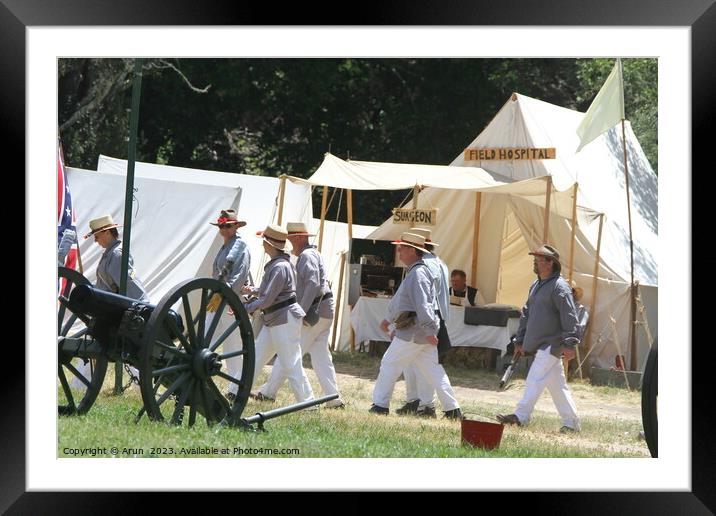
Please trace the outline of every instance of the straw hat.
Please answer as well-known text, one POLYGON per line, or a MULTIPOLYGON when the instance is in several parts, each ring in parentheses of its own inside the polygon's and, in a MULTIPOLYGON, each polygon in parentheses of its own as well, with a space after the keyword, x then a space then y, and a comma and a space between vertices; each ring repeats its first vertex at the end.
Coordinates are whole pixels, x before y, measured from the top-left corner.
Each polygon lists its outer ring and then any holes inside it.
POLYGON ((226 210, 221 210, 219 216, 215 222, 211 222, 209 223, 216 226, 227 225, 238 225, 237 229, 246 225, 248 223, 245 221, 241 221, 237 220, 236 215, 237 215, 236 211, 232 209, 226 210))
POLYGON ((91 231, 83 237, 86 239, 98 232, 107 230, 119 227, 119 224, 114 223, 113 219, 111 215, 106 215, 90 221, 89 226, 91 231))
POLYGON ((532 252, 528 253, 529 255, 540 256, 552 259, 561 265, 560 258, 558 251, 554 247, 547 245, 543 245, 538 249, 532 252))
POLYGON ((405 245, 410 246, 421 251, 428 253, 430 252, 425 247, 425 238, 420 235, 408 232, 401 234, 400 240, 390 242, 395 245, 405 245))
POLYGON ((411 233, 423 236, 426 244, 429 244, 437 248, 439 245, 431 240, 431 230, 426 228, 420 228, 414 227, 416 228, 410 228, 409 231, 411 233))
POLYGON ((294 236, 316 236, 312 233, 309 233, 307 225, 303 222, 287 222, 287 232, 289 237, 294 236))
POLYGON ((275 248, 282 251, 285 250, 287 234, 283 227, 273 224, 269 224, 264 231, 257 232, 257 236, 261 237, 269 244, 275 248))

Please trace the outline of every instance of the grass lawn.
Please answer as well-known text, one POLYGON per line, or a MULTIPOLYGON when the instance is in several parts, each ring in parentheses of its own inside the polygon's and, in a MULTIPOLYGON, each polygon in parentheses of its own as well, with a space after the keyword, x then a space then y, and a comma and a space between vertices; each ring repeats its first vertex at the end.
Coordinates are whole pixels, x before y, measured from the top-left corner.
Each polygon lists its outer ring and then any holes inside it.
MULTIPOLYGON (((228 428, 209 428, 200 415, 194 427, 173 427, 163 423, 154 423, 144 417, 135 425, 134 418, 142 405, 139 387, 133 387, 120 396, 111 395, 113 375, 108 372, 103 391, 87 415, 59 418, 58 455, 62 457, 76 456, 79 449, 95 449, 89 456, 108 457, 274 457, 278 458, 315 457, 436 457, 649 457, 648 448, 638 434, 642 431, 639 392, 607 387, 595 387, 580 381, 570 383, 582 421, 582 432, 575 435, 558 434, 560 422, 549 395, 545 393, 538 403, 531 424, 525 428, 505 427, 499 448, 490 451, 461 445, 461 422, 441 419, 438 402, 438 420, 395 415, 393 410, 404 403, 404 381, 397 382, 390 416, 378 416, 368 413, 372 391, 379 367, 379 358, 365 354, 336 353, 334 359, 340 388, 348 406, 344 409, 321 409, 290 414, 265 422, 267 432, 254 433, 228 428)), ((464 413, 490 419, 498 412, 511 412, 523 391, 524 380, 516 379, 507 391, 497 391, 499 376, 496 372, 450 365, 446 369, 464 413)), ((250 401, 242 416, 295 403, 286 383, 274 403, 250 401)), ((312 368, 306 370, 316 393, 320 395, 320 388, 312 368)), ((263 382, 271 369, 266 366, 255 383, 255 388, 263 382)), ((307 357, 303 364, 311 365, 307 357)))

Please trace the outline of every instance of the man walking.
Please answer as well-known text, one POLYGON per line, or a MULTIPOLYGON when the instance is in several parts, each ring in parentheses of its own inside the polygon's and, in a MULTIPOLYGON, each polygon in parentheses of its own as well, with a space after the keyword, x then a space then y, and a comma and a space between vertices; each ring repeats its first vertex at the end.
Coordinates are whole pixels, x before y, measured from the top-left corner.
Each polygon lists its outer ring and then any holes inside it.
POLYGON ((553 246, 544 245, 537 250, 528 254, 534 255, 533 268, 538 277, 530 288, 528 299, 523 309, 516 337, 515 357, 525 354, 535 356, 526 379, 526 391, 513 414, 506 415, 498 414, 497 419, 504 424, 528 425, 535 405, 545 387, 549 390, 561 419, 563 425, 559 431, 563 433, 579 432, 580 423, 562 365, 561 356, 570 359, 576 355, 575 347, 579 342, 577 335, 578 323, 571 287, 561 275, 561 265, 558 252, 553 246))
POLYGON ((300 347, 301 323, 305 313, 297 301, 295 293, 296 283, 294 269, 285 250, 287 232, 281 227, 270 223, 260 235, 263 239, 263 249, 271 258, 264 268, 264 275, 258 288, 245 286, 242 293, 258 295, 257 299, 251 301, 245 305, 247 312, 252 313, 260 308, 264 319, 264 328, 259 334, 255 344, 255 379, 265 364, 277 353, 280 360, 282 372, 288 379, 297 401, 301 402, 313 399, 313 392, 302 365, 300 347))
MULTIPOLYGON (((296 295, 299 304, 306 314, 301 332, 301 355, 310 354, 312 366, 321 386, 324 396, 339 393, 334 366, 328 344, 328 338, 334 314, 334 306, 333 295, 328 285, 325 264, 315 245, 309 244, 308 238, 315 235, 308 232, 306 225, 301 222, 287 222, 287 239, 292 243, 292 254, 298 257, 296 265, 296 295)), ((275 399, 276 394, 286 377, 280 357, 277 357, 268 381, 260 387, 256 397, 262 399, 275 399)), ((325 403, 325 408, 342 408, 346 405, 340 397, 325 403)))
POLYGON ((373 392, 373 404, 369 411, 376 414, 388 414, 390 402, 396 381, 405 367, 414 363, 420 373, 427 378, 431 387, 437 391, 444 411, 444 417, 451 419, 461 419, 462 415, 448 378, 443 368, 438 363, 437 343, 440 321, 435 309, 435 288, 433 279, 422 258, 426 250, 424 237, 411 233, 403 233, 400 240, 391 243, 398 246, 398 253, 401 260, 407 267, 407 273, 398 290, 388 305, 388 316, 379 325, 387 334, 392 323, 395 327, 390 345, 382 359, 379 373, 373 392))
MULTIPOLYGON (((434 307, 440 319, 440 326, 438 334, 438 363, 442 364, 444 358, 451 347, 447 329, 447 322, 449 318, 449 300, 448 267, 435 253, 435 249, 439 244, 431 240, 431 230, 424 228, 411 228, 408 232, 425 237, 425 247, 428 252, 424 253, 422 258, 430 273, 433 278, 436 295, 434 307)), ((436 414, 434 406, 435 398, 435 391, 430 385, 427 379, 421 376, 414 364, 404 368, 403 375, 405 379, 406 397, 407 402, 395 412, 400 415, 415 414, 421 417, 435 418, 436 414)))

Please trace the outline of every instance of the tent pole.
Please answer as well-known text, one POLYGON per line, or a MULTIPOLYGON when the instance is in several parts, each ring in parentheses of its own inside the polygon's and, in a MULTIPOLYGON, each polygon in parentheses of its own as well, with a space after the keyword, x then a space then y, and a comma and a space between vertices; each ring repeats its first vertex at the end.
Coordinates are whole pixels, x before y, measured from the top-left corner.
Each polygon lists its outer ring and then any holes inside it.
POLYGON ((591 348, 591 341, 592 327, 594 326, 595 316, 596 315, 594 311, 596 306, 597 290, 598 283, 597 281, 599 269, 601 242, 604 218, 603 212, 599 217, 600 217, 597 246, 593 272, 592 290, 592 294, 589 312, 590 322, 587 327, 587 332, 585 337, 587 356, 591 348))
POLYGON ((343 288, 343 283, 344 273, 346 258, 346 252, 344 251, 341 255, 341 261, 338 288, 338 294, 334 317, 333 326, 333 332, 331 346, 331 351, 335 351, 335 346, 337 335, 337 330, 339 317, 341 308, 341 304, 343 288))
POLYGON ((475 219, 473 238, 472 255, 471 278, 471 284, 474 288, 478 287, 476 282, 477 278, 478 256, 478 246, 480 229, 481 207, 481 192, 476 192, 474 221, 475 219))
POLYGON ((278 217, 277 224, 280 226, 282 223, 284 202, 286 183, 286 175, 284 174, 280 175, 279 195, 279 200, 278 217))
POLYGON ((418 207, 418 202, 419 198, 420 188, 418 185, 415 185, 413 189, 413 200, 412 198, 413 204, 413 209, 417 209, 418 207))
POLYGON ((569 270, 569 281, 573 280, 574 264, 574 251, 576 235, 577 219, 576 215, 577 213, 577 203, 578 187, 578 183, 575 182, 573 189, 573 195, 572 218, 571 222, 572 226, 570 248, 570 257, 569 261, 570 265, 569 270))
POLYGON ((324 231, 324 227, 326 212, 328 186, 323 186, 321 213, 320 223, 319 236, 318 251, 320 252, 322 248, 323 235, 324 231))
MULTIPOLYGON (((347 211, 348 233, 349 241, 352 240, 353 211, 352 190, 348 188, 347 193, 347 211)), ((349 250, 350 248, 350 241, 349 243, 349 250)))
POLYGON ((551 196, 552 184, 552 180, 551 176, 547 176, 546 196, 545 205, 545 215, 543 235, 543 243, 548 245, 549 241, 548 236, 549 226, 550 210, 551 196))
POLYGON ((630 204, 629 173, 627 161, 627 153, 625 135, 625 121, 623 117, 621 122, 622 128, 623 155, 624 159, 625 182, 627 197, 627 204, 629 228, 630 256, 630 310, 629 331, 630 353, 630 370, 634 371, 637 367, 636 360, 636 347, 635 330, 636 308, 635 299, 634 276, 633 244, 632 227, 632 222, 630 204))

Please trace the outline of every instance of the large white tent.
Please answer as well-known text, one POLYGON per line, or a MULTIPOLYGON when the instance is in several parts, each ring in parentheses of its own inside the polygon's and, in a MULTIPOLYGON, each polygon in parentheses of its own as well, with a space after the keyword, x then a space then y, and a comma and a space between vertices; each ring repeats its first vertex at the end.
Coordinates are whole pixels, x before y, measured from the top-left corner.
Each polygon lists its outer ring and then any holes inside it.
MULTIPOLYGON (((131 240, 131 251, 137 271, 147 287, 150 299, 156 303, 169 290, 186 279, 210 276, 213 260, 221 244, 221 240, 215 227, 207 223, 216 219, 220 208, 238 208, 238 218, 248 222, 239 232, 250 247, 252 258, 251 272, 255 282, 260 282, 267 259, 260 238, 255 237, 256 232, 264 229, 267 224, 277 222, 281 182, 278 178, 218 172, 138 162, 135 166, 135 186, 131 240)), ((81 256, 85 275, 94 283, 96 269, 102 250, 92 239, 83 240, 82 235, 88 232, 89 220, 110 213, 117 223, 123 222, 127 161, 100 155, 97 172, 69 167, 67 172, 76 211, 81 256)), ((327 220, 324 224, 322 248, 329 279, 334 288, 339 284, 342 255, 348 251, 348 224, 327 220)), ((318 232, 320 222, 312 217, 311 187, 287 182, 284 196, 282 221, 306 221, 313 232, 318 232)), ((338 334, 349 335, 349 323, 344 310, 338 310, 338 334)), ((353 237, 363 238, 376 229, 372 226, 351 225, 353 237)), ((343 343, 336 343, 337 349, 348 349, 347 336, 343 343)))
MULTIPOLYGON (((280 180, 276 178, 208 171, 136 162, 130 250, 138 273, 146 285, 151 301, 156 302, 173 287, 190 278, 211 276, 211 268, 215 255, 222 243, 215 226, 208 224, 217 218, 220 209, 236 207, 240 219, 248 221, 239 231, 251 250, 252 260, 251 271, 255 282, 259 282, 266 262, 261 239, 254 234, 276 220, 277 204, 280 180)), ((67 167, 77 220, 78 234, 88 233, 89 220, 109 213, 119 225, 123 223, 127 161, 100 156, 97 172, 67 167)), ((284 220, 311 222, 310 188, 304 185, 287 185, 284 197, 284 220)), ((85 275, 94 283, 96 269, 102 250, 91 238, 86 240, 79 236, 80 251, 85 275)))
MULTIPOLYGON (((575 132, 583 114, 523 96, 514 94, 487 127, 468 147, 530 148, 553 147, 557 149, 557 159, 536 161, 500 161, 464 162, 462 151, 449 167, 351 161, 343 161, 329 154, 315 173, 307 180, 291 179, 297 183, 365 190, 429 187, 418 196, 420 208, 439 208, 438 225, 433 230, 434 240, 440 243, 440 254, 450 267, 469 271, 476 260, 476 284, 488 302, 522 305, 533 277, 528 251, 544 242, 545 206, 550 203, 547 241, 561 249, 566 277, 570 268, 573 277, 585 290, 584 304, 592 308, 590 363, 605 367, 613 366, 615 354, 629 355, 629 245, 623 158, 619 131, 615 128, 593 141, 577 154, 578 137, 575 132), (578 186, 574 248, 572 260, 572 207, 575 182, 578 186), (597 296, 593 307, 593 283, 596 251, 599 245, 600 257, 596 274, 597 296), (477 219, 475 206, 479 206, 479 240, 473 255, 473 241, 477 219), (600 219, 604 225, 599 239, 600 219)), ((626 130, 632 193, 632 216, 635 256, 634 278, 641 283, 641 298, 651 334, 655 334, 657 325, 656 295, 657 275, 657 181, 628 123, 626 130)), ((392 217, 367 237, 374 239, 397 238, 406 226, 392 223, 392 217)), ((649 343, 644 328, 637 332, 637 365, 642 366, 649 343)))

